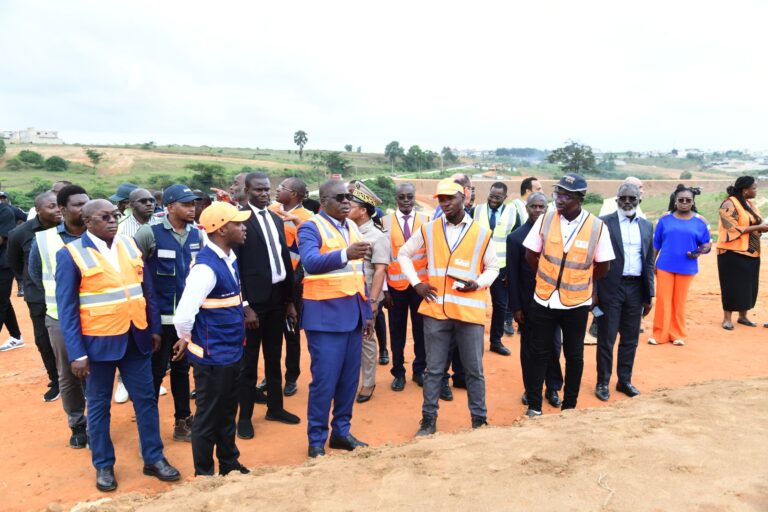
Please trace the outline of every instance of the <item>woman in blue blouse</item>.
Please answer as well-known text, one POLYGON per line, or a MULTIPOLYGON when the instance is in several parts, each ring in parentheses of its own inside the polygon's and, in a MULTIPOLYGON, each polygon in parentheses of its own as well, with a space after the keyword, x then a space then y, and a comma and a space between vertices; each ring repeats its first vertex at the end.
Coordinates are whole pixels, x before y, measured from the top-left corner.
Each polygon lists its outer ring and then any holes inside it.
POLYGON ((684 345, 686 337, 685 306, 690 285, 694 277, 698 272, 698 257, 709 252, 711 248, 711 238, 706 220, 695 211, 694 191, 680 184, 673 195, 674 204, 670 213, 659 219, 654 236, 654 246, 657 252, 656 271, 656 304, 652 337, 648 339, 648 343, 654 345, 670 342, 679 346, 684 345))

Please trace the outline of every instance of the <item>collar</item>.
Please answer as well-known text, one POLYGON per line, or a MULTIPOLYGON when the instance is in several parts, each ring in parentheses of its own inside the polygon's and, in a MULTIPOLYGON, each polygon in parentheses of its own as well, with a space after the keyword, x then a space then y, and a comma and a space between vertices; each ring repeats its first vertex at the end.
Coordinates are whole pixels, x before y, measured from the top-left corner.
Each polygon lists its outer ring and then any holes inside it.
POLYGON ((64 221, 63 221, 58 225, 56 226, 57 232, 58 234, 65 233, 69 234, 71 236, 78 236, 70 232, 66 229, 66 225, 64 221))
POLYGON ((268 210, 267 207, 261 208, 259 208, 253 205, 249 202, 248 201, 248 205, 255 214, 258 214, 263 211, 267 211, 268 210))
MULTIPOLYGON (((397 218, 401 220, 404 218, 405 214, 402 213, 398 207, 395 212, 397 218)), ((409 219, 411 219, 415 218, 415 212, 416 211, 412 210, 411 211, 408 215, 409 215, 409 219)))
POLYGON ((630 223, 636 222, 640 219, 639 218, 636 211, 635 215, 633 219, 628 219, 630 218, 617 211, 617 215, 620 223, 622 223, 626 222, 632 224, 630 223))
POLYGON ((465 214, 462 220, 457 224, 453 224, 446 219, 448 218, 443 215, 445 219, 445 225, 449 226, 453 226, 457 227, 462 225, 463 224, 470 225, 473 221, 472 217, 468 214, 465 211, 465 214))
MULTIPOLYGON (((169 230, 175 231, 174 227, 173 226, 170 222, 168 217, 167 215, 162 217, 162 221, 161 224, 163 225, 164 229, 169 230)), ((191 223, 187 223, 185 228, 188 233, 192 228, 193 224, 191 223)))
POLYGON ((582 222, 580 221, 586 216, 584 215, 589 213, 586 210, 582 208, 581 212, 579 214, 574 220, 570 221, 562 215, 560 215, 561 222, 564 221, 568 224, 578 223, 582 222))
POLYGON ((104 251, 110 251, 116 248, 117 237, 114 238, 112 242, 112 246, 108 248, 106 241, 105 241, 88 230, 86 232, 89 238, 96 248, 98 250, 101 252, 104 251))
POLYGON ((206 247, 210 247, 213 252, 220 258, 230 263, 236 261, 236 256, 234 251, 230 249, 229 255, 226 254, 218 245, 211 241, 206 247))
POLYGON ((336 219, 331 217, 324 212, 320 213, 336 227, 339 229, 348 229, 347 222, 348 224, 348 219, 342 224, 336 219))

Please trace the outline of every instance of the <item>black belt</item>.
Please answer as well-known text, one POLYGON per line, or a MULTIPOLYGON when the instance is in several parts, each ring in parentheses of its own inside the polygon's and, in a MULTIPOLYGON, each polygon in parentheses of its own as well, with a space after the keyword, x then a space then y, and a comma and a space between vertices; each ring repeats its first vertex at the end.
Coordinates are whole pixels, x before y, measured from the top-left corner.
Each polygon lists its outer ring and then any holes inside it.
POLYGON ((632 281, 641 280, 642 276, 622 276, 622 280, 628 281, 632 281))

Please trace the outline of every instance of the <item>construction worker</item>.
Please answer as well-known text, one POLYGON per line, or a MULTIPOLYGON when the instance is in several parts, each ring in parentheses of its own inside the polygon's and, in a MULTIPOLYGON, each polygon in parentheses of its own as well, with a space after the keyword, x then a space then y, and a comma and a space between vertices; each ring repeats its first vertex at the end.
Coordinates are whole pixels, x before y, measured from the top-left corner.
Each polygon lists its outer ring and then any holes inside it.
POLYGON ((160 319, 154 304, 154 293, 151 280, 144 280, 141 254, 132 238, 116 235, 119 210, 107 200, 97 199, 84 204, 82 214, 87 230, 79 239, 69 243, 57 253, 55 280, 60 323, 73 375, 79 378, 87 378, 88 430, 93 465, 97 470, 96 487, 101 491, 113 491, 117 486, 114 471, 115 455, 110 436, 110 406, 116 368, 120 369, 126 387, 132 397, 144 463, 143 472, 166 482, 180 479, 179 471, 169 464, 163 454, 163 444, 160 437, 158 409, 152 383, 151 352, 160 346, 160 319))
POLYGON ((435 195, 445 215, 421 227, 400 249, 397 259, 403 272, 414 289, 424 300, 418 310, 424 317, 425 344, 427 365, 424 375, 422 418, 417 437, 435 433, 439 398, 444 372, 450 358, 453 344, 459 353, 465 374, 472 428, 477 428, 487 424, 487 413, 485 401, 485 384, 482 362, 484 326, 486 322, 487 291, 499 274, 496 252, 491 242, 492 233, 470 217, 464 210, 464 187, 449 178, 439 181, 435 195), (422 282, 414 267, 413 259, 423 247, 426 251, 428 282, 422 282))
MULTIPOLYGON (((278 185, 275 202, 268 208, 276 213, 283 221, 284 230, 292 265, 295 273, 294 279, 294 303, 297 313, 301 318, 301 303, 304 271, 300 264, 300 256, 296 232, 299 226, 314 214, 303 206, 302 201, 307 193, 306 183, 297 178, 287 178, 278 185)), ((297 391, 297 381, 300 374, 300 337, 299 320, 297 324, 287 323, 283 331, 286 349, 285 364, 285 379, 284 392, 285 396, 294 396, 297 391)))
POLYGON ((325 444, 328 437, 328 417, 333 403, 332 429, 329 447, 350 450, 368 445, 353 436, 350 431, 352 411, 360 376, 362 336, 371 334, 373 327, 373 317, 366 290, 362 259, 370 248, 370 244, 365 242, 354 223, 348 220, 352 195, 341 180, 328 180, 319 188, 322 211, 297 229, 302 263, 305 269, 302 326, 305 331, 311 359, 312 380, 309 387, 308 414, 308 455, 312 458, 325 455, 325 444))
MULTIPOLYGON (((414 211, 415 199, 415 187, 409 183, 402 183, 397 186, 395 198, 397 205, 396 211, 386 216, 383 221, 384 227, 390 238, 391 250, 390 261, 387 271, 387 283, 388 291, 386 301, 389 311, 389 328, 392 351, 392 366, 391 373, 394 378, 390 387, 395 391, 402 391, 405 386, 404 352, 409 310, 411 321, 414 349, 414 358, 412 366, 412 380, 423 387, 423 373, 426 366, 426 358, 424 344, 423 317, 417 312, 422 300, 401 270, 397 257, 400 249, 421 226, 429 222, 429 217, 425 214, 414 211)), ((426 252, 422 249, 413 258, 413 264, 421 282, 428 282, 426 252)))
POLYGON ((562 331, 562 348, 566 359, 564 395, 561 410, 576 408, 583 368, 583 349, 589 311, 593 303, 593 282, 606 274, 611 261, 615 258, 608 230, 600 219, 582 208, 587 189, 587 181, 579 174, 569 173, 562 177, 555 187, 555 209, 538 218, 523 243, 526 248, 526 258, 536 276, 536 287, 526 322, 530 322, 533 327, 531 369, 526 384, 526 396, 528 403, 527 416, 532 417, 541 415, 542 389, 555 331, 559 327, 562 331))
POLYGON ((499 275, 490 288, 492 307, 492 316, 490 328, 490 351, 506 356, 511 355, 511 351, 503 345, 502 340, 504 333, 504 324, 507 313, 508 300, 506 262, 506 239, 508 234, 517 227, 517 216, 515 208, 511 205, 503 204, 507 197, 507 185, 501 182, 494 182, 490 188, 487 202, 476 206, 473 217, 479 224, 492 232, 492 241, 496 252, 499 269, 499 275))
MULTIPOLYGON (((190 409, 189 364, 185 358, 171 362, 172 347, 178 339, 173 324, 173 315, 184 290, 186 280, 196 256, 203 246, 203 238, 194 221, 197 196, 193 194, 190 188, 181 184, 174 184, 165 189, 163 194, 167 212, 159 224, 145 224, 136 232, 135 239, 144 259, 146 268, 145 277, 153 282, 162 325, 160 349, 152 354, 152 368, 155 397, 159 396, 160 387, 170 362, 170 383, 174 406, 174 423, 173 440, 191 442, 192 413, 190 409)), ((132 194, 142 190, 137 188, 132 194)))
POLYGON ((247 232, 243 224, 251 215, 251 210, 239 211, 235 206, 218 200, 201 213, 200 222, 208 234, 209 242, 197 255, 194 265, 190 271, 173 320, 179 340, 173 348, 173 361, 181 361, 185 350, 192 365, 196 391, 196 413, 192 427, 192 446, 195 475, 214 475, 214 446, 219 463, 219 473, 223 476, 235 470, 245 475, 250 471, 239 463, 239 453, 235 441, 238 398, 237 390, 245 333, 244 318, 237 261, 232 247, 243 243, 247 232))

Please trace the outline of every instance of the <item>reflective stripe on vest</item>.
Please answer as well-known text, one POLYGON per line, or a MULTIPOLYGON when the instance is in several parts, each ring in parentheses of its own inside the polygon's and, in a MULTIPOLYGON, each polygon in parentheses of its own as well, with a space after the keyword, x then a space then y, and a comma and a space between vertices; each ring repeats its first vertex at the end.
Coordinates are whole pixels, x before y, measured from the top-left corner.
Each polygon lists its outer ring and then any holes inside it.
MULTIPOLYGON (((496 252, 498 263, 500 269, 506 267, 506 239, 515 223, 517 212, 512 204, 507 204, 497 218, 495 229, 494 227, 492 238, 496 252)), ((482 226, 490 230, 489 209, 486 203, 477 206, 474 215, 474 219, 482 226)))
MULTIPOLYGON (((720 249, 746 252, 749 248, 749 234, 743 234, 737 238, 732 240, 727 240, 728 236, 727 231, 723 225, 722 218, 719 222, 717 248, 720 249)), ((742 231, 751 224, 752 217, 736 198, 732 196, 728 198, 734 206, 738 214, 737 223, 738 228, 742 231)), ((751 208, 756 215, 760 216, 759 209, 751 202, 747 200, 751 208)))
POLYGON ((476 222, 472 222, 452 252, 447 242, 444 229, 445 217, 443 216, 421 227, 424 238, 428 262, 428 283, 436 288, 437 301, 432 302, 422 301, 418 312, 436 319, 453 319, 481 325, 486 324, 486 317, 488 293, 487 289, 464 292, 454 290, 453 286, 457 279, 469 279, 476 280, 483 271, 483 257, 491 241, 491 232, 476 222))
POLYGON ((201 307, 207 309, 214 309, 231 307, 240 305, 242 302, 241 298, 238 294, 234 296, 225 298, 206 298, 201 307))
POLYGON ((65 245, 59 233, 57 226, 43 231, 37 232, 35 235, 41 260, 42 281, 44 289, 46 308, 46 314, 54 319, 58 319, 58 313, 56 297, 56 284, 55 280, 56 260, 56 253, 65 245))
POLYGON ((595 253, 602 229, 602 221, 591 214, 587 215, 567 253, 563 252, 563 238, 561 232, 560 215, 555 211, 547 213, 543 220, 540 233, 543 241, 543 248, 537 272, 535 293, 541 300, 548 300, 556 289, 559 293, 561 303, 566 306, 575 306, 583 303, 590 299, 592 294, 592 276, 595 253))
MULTIPOLYGON (((348 260, 344 267, 321 274, 312 274, 307 271, 304 278, 303 298, 310 300, 322 300, 346 297, 358 294, 367 300, 363 270, 363 259, 357 260, 348 260)), ((363 240, 362 236, 353 222, 347 222, 350 239, 349 245, 342 234, 327 220, 321 215, 315 215, 307 222, 314 222, 321 236, 321 245, 319 249, 321 254, 346 249, 350 244, 363 240)))
MULTIPOLYGON (((410 283, 405 274, 403 274, 397 258, 400 249, 405 242, 404 234, 395 213, 392 213, 383 218, 383 226, 390 236, 391 253, 390 254, 390 263, 387 269, 387 283, 389 287, 401 291, 407 289, 410 283)), ((413 265, 417 275, 422 282, 428 282, 427 269, 426 250, 422 247, 412 258, 413 265)), ((415 233, 423 225, 429 222, 428 218, 425 214, 417 212, 412 212, 413 218, 413 228, 410 233, 415 233)))
POLYGON ((123 334, 128 331, 132 322, 138 329, 145 329, 148 325, 146 315, 146 302, 144 298, 141 285, 143 278, 143 261, 133 239, 118 234, 112 242, 117 244, 117 250, 120 268, 116 269, 95 249, 84 246, 81 238, 65 245, 81 273, 80 291, 79 295, 81 328, 84 335, 95 336, 111 336, 123 334))

